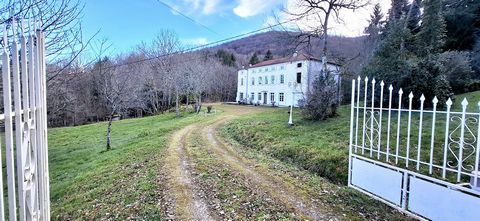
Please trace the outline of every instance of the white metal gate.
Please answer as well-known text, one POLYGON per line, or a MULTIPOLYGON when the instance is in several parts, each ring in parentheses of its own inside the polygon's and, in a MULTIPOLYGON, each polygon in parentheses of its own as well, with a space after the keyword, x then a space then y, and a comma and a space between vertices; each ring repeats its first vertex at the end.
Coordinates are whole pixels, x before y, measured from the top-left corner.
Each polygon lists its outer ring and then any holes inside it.
MULTIPOLYGON (((3 144, 5 148, 1 148, 0 154, 5 154, 6 170, 0 170, 0 207, 0 220, 8 219, 13 220, 50 220, 48 158, 46 111, 46 93, 44 41, 44 36, 42 32, 36 29, 36 21, 24 27, 23 22, 19 26, 14 21, 3 27, 1 73, 2 71, 3 102, 4 112, 0 116, 5 126, 4 140, 3 144), (3 201, 6 195, 8 200, 3 201)), ((0 163, 3 167, 2 157, 0 155, 0 163)))
POLYGON ((352 84, 348 185, 387 204, 419 219, 442 220, 480 220, 480 187, 479 173, 480 103, 473 105, 473 111, 469 112, 469 103, 465 98, 457 109, 450 98, 445 102, 441 102, 435 97, 427 98, 423 95, 409 93, 405 99, 402 89, 394 89, 390 84, 387 88, 384 83, 358 77, 352 84))

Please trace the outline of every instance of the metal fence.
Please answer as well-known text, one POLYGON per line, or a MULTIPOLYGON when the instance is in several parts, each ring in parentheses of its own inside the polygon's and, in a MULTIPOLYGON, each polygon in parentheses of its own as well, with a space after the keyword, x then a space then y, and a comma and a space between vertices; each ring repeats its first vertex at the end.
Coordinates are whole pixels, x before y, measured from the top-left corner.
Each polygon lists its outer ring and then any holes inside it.
POLYGON ((349 164, 349 186, 376 198, 404 212, 421 219, 446 220, 450 218, 467 220, 478 215, 477 211, 480 205, 479 155, 480 141, 480 102, 472 105, 465 98, 460 105, 456 106, 450 98, 445 102, 440 102, 436 96, 428 98, 421 94, 409 93, 406 98, 402 89, 396 89, 392 86, 375 80, 363 79, 352 80, 349 164))
POLYGON ((0 154, 5 154, 5 157, 0 156, 0 165, 6 164, 6 170, 0 170, 0 196, 0 220, 8 219, 13 220, 50 220, 48 157, 47 130, 46 119, 46 95, 44 34, 35 28, 38 22, 29 22, 25 26, 23 20, 19 26, 14 20, 3 27, 1 73, 2 71, 3 101, 4 112, 0 116, 0 120, 4 121, 5 128, 4 139, 0 154), (4 158, 7 162, 2 162, 4 158))

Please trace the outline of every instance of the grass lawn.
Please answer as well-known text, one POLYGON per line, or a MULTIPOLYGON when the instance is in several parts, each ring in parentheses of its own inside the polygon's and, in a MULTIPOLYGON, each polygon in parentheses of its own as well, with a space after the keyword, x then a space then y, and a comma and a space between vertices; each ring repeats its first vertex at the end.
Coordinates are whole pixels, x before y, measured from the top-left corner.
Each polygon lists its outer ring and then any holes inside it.
MULTIPOLYGON (((174 112, 162 115, 114 122, 112 129, 112 151, 105 151, 105 139, 106 123, 100 123, 75 127, 49 129, 49 156, 52 214, 53 220, 71 220, 81 217, 88 220, 104 218, 115 220, 135 219, 152 220, 162 220, 161 204, 163 181, 159 180, 158 175, 163 163, 162 159, 168 140, 173 132, 190 124, 210 119, 212 117, 201 115, 187 115, 176 119, 174 112)), ((340 106, 339 116, 322 122, 314 122, 302 120, 298 110, 294 111, 294 127, 287 128, 288 108, 266 108, 261 112, 240 117, 223 127, 221 133, 248 147, 253 148, 265 154, 305 169, 335 182, 345 184, 347 176, 350 106, 340 106)), ((477 102, 480 98, 480 91, 457 96, 454 106, 454 110, 459 110, 461 101, 465 96, 470 101, 469 111, 478 111, 477 102)), ((428 125, 423 133, 428 135, 428 125)), ((440 123, 437 128, 442 128, 444 124, 440 123)), ((426 143, 430 139, 424 139, 426 143)))
POLYGON ((339 116, 320 123, 302 120, 298 109, 294 110, 293 117, 295 126, 291 128, 287 128, 288 116, 288 108, 272 108, 261 113, 253 115, 245 116, 226 125, 222 130, 223 134, 232 138, 243 145, 260 150, 265 153, 279 159, 293 164, 316 173, 333 181, 339 183, 346 183, 347 177, 348 152, 349 132, 349 113, 350 109, 346 106, 339 107, 339 116))
MULTIPOLYGON (((315 122, 303 120, 298 109, 294 110, 294 127, 287 128, 288 116, 288 108, 272 108, 258 114, 246 116, 228 124, 222 129, 223 134, 248 147, 253 148, 281 160, 311 171, 336 183, 346 184, 347 179, 350 109, 349 104, 338 108, 339 116, 322 122, 315 122)), ((438 163, 443 157, 443 149, 445 117, 439 115, 436 122, 435 151, 434 162, 438 163)), ((480 101, 480 91, 455 96, 456 97, 451 111, 460 111, 463 98, 467 98, 469 102, 468 111, 478 112, 477 102, 480 101)), ((421 159, 425 161, 428 159, 432 116, 425 113, 422 131, 422 148, 421 159)), ((415 157, 418 134, 418 114, 412 114, 412 128, 410 156, 415 157)), ((400 139, 400 154, 405 154, 407 113, 402 112, 402 129, 400 139)), ((395 138, 397 114, 392 112, 392 147, 396 142, 395 138)), ((455 124, 451 122, 450 133, 455 129, 455 124)), ((450 173, 447 178, 454 179, 456 174, 450 173)), ((383 125, 386 126, 386 112, 384 112, 383 125)), ((473 133, 476 134, 476 125, 471 125, 473 133)), ((382 140, 382 146, 385 146, 386 139, 384 134, 382 140)), ((433 176, 437 176, 441 172, 437 170, 433 176)), ((420 172, 427 172, 426 166, 420 172)), ((382 133, 386 133, 386 128, 383 128, 382 133)), ((470 156, 469 161, 475 159, 470 156)), ((404 164, 403 160, 398 163, 404 164)), ((360 118, 360 125, 363 120, 360 118)), ((449 155, 449 160, 453 156, 449 155)))
POLYGON ((74 127, 49 129, 49 157, 52 212, 52 218, 56 220, 76 219, 80 217, 90 220, 102 217, 109 217, 115 220, 124 220, 130 218, 148 220, 156 220, 161 219, 159 188, 162 184, 158 179, 158 172, 161 166, 160 161, 170 135, 174 131, 194 122, 202 121, 209 118, 202 115, 189 115, 178 119, 173 112, 168 114, 138 119, 131 119, 114 122, 112 128, 112 150, 105 152, 105 141, 106 123, 99 123, 90 125, 74 127))

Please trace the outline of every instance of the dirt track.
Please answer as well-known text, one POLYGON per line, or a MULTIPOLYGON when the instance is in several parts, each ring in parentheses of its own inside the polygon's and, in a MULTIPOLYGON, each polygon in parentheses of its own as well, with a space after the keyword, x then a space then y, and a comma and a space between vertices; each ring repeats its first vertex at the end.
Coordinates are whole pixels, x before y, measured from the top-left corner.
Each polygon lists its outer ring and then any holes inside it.
POLYGON ((279 175, 270 169, 257 163, 252 159, 248 159, 237 152, 236 147, 228 143, 218 135, 217 131, 224 123, 241 115, 253 112, 257 109, 235 106, 216 106, 223 111, 206 122, 193 124, 176 132, 171 140, 165 161, 165 174, 170 174, 165 178, 167 187, 164 191, 165 200, 168 205, 166 213, 169 220, 238 220, 259 219, 316 220, 337 220, 333 213, 318 201, 312 200, 310 196, 287 177, 279 175))

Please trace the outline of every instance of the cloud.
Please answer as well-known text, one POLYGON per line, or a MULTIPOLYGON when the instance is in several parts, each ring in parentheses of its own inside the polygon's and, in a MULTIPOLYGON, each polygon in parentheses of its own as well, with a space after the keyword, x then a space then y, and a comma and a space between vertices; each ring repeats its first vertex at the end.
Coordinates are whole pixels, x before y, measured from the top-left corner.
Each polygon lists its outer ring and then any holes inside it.
POLYGON ((203 14, 208 15, 214 13, 218 8, 218 6, 220 2, 219 0, 206 0, 204 3, 203 9, 202 12, 203 14))
MULTIPOLYGON (((366 26, 368 26, 368 21, 373 10, 373 8, 376 3, 380 3, 384 15, 386 16, 390 7, 390 2, 383 0, 371 0, 370 3, 366 7, 355 10, 341 9, 339 19, 335 19, 335 15, 331 14, 329 25, 329 34, 334 35, 338 35, 351 37, 363 35, 363 31, 366 26)), ((299 28, 304 31, 308 31, 319 27, 320 21, 316 15, 310 15, 312 16, 307 16, 297 21, 288 23, 283 26, 294 29, 299 28)), ((300 13, 303 9, 298 7, 297 0, 288 0, 286 4, 286 10, 295 13, 300 13)), ((279 13, 280 21, 286 21, 295 17, 284 13, 279 13)), ((267 19, 267 22, 272 22, 272 19, 267 19)))
POLYGON ((192 8, 196 10, 200 7, 201 0, 185 0, 184 2, 190 6, 192 8))
MULTIPOLYGON (((221 0, 187 0, 175 1, 169 0, 169 5, 170 5, 177 10, 189 15, 209 15, 215 13, 219 11, 221 7, 221 0)), ((172 11, 173 15, 177 15, 179 14, 172 11)))
POLYGON ((280 2, 277 0, 240 0, 239 4, 233 9, 233 12, 237 15, 244 18, 254 16, 259 14, 267 10, 271 10, 274 6, 278 4, 280 2))

